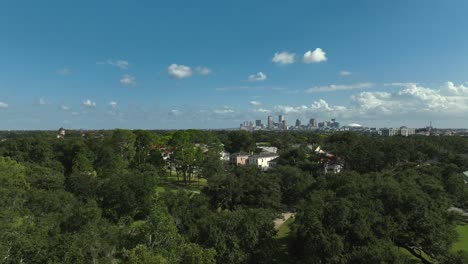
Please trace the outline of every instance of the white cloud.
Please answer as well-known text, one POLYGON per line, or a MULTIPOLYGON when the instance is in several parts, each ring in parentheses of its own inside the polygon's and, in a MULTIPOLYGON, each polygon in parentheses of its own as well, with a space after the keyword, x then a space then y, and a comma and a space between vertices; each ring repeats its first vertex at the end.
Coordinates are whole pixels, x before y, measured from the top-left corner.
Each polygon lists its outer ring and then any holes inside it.
POLYGON ((9 106, 7 103, 1 102, 0 103, 0 108, 8 108, 9 106))
POLYGON ((225 106, 221 109, 215 109, 213 112, 217 114, 230 114, 235 113, 235 110, 228 106, 225 106))
POLYGON ((295 53, 291 53, 284 51, 282 52, 277 52, 275 53, 273 58, 272 59, 273 62, 280 65, 284 65, 291 64, 295 62, 295 53))
POLYGON ((64 68, 59 70, 56 72, 60 75, 65 76, 70 75, 72 71, 68 68, 64 68))
POLYGON ((121 77, 120 82, 123 85, 132 86, 136 85, 136 82, 135 77, 132 76, 128 74, 126 74, 121 77))
POLYGON ((83 101, 82 105, 86 107, 95 107, 96 105, 97 104, 89 99, 88 99, 84 101, 83 101))
MULTIPOLYGON (((128 61, 124 60, 119 60, 115 61, 111 60, 107 60, 106 62, 108 65, 115 66, 121 69, 128 69, 129 65, 130 65, 128 61)), ((101 64, 103 63, 98 63, 101 64)))
POLYGON ((258 101, 250 101, 250 105, 254 106, 258 106, 262 105, 262 103, 258 101))
POLYGON ((267 79, 267 76, 262 72, 258 72, 258 73, 250 75, 248 78, 249 81, 263 81, 267 79))
POLYGON ((305 53, 303 57, 303 62, 308 64, 311 63, 318 63, 327 61, 326 53, 320 48, 316 48, 314 51, 310 51, 310 50, 305 53))
POLYGON ((65 105, 61 105, 60 108, 65 111, 67 111, 71 110, 71 107, 69 107, 65 105))
POLYGON ((192 76, 192 71, 191 67, 183 65, 173 64, 171 64, 168 68, 168 74, 172 77, 178 79, 188 78, 188 77, 192 76))
POLYGON ((40 105, 46 105, 47 103, 45 99, 43 98, 39 98, 38 103, 40 105))
POLYGON ((260 113, 270 113, 271 111, 271 110, 263 108, 260 108, 253 110, 260 113))
POLYGON ((348 90, 361 89, 367 89, 373 87, 373 83, 364 82, 366 83, 360 83, 348 85, 337 85, 333 84, 325 86, 319 86, 310 88, 305 91, 307 93, 325 92, 340 91, 348 90))
POLYGON ((339 72, 339 75, 342 76, 349 76, 353 74, 351 72, 346 70, 343 70, 339 72))
POLYGON ((181 113, 181 111, 177 109, 173 109, 169 111, 169 115, 176 116, 180 115, 181 113))
POLYGON ((114 109, 117 107, 117 102, 113 101, 111 101, 110 103, 109 101, 109 106, 114 109))
POLYGON ((212 73, 211 69, 210 69, 206 67, 200 66, 199 66, 195 69, 198 74, 206 76, 206 75, 210 75, 212 73))

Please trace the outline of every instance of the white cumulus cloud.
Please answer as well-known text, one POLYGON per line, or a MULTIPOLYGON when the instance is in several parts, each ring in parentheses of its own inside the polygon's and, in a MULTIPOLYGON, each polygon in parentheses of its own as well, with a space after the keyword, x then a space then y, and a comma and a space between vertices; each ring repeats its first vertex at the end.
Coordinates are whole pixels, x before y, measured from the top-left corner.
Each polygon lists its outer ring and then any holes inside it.
POLYGON ((250 105, 254 106, 258 106, 262 105, 262 103, 258 101, 253 101, 255 100, 251 101, 250 100, 250 105))
POLYGON ((117 107, 117 102, 113 101, 111 101, 110 103, 109 101, 109 106, 114 109, 117 107))
POLYGON ((310 50, 305 53, 303 57, 303 62, 308 64, 311 63, 318 63, 327 61, 326 52, 324 52, 321 48, 317 48, 313 51, 310 50))
POLYGON ((323 86, 319 86, 310 88, 305 91, 307 93, 326 92, 339 91, 350 90, 361 89, 365 89, 372 88, 374 84, 366 82, 364 83, 360 83, 348 85, 338 85, 334 84, 323 86))
POLYGON ((266 73, 265 75, 263 72, 258 72, 258 73, 250 75, 248 78, 249 81, 263 81, 267 79, 266 73))
POLYGON ((212 72, 212 70, 206 67, 201 66, 197 66, 199 67, 195 67, 197 68, 195 69, 198 74, 206 76, 206 75, 210 75, 212 72))
POLYGON ((295 53, 290 53, 286 51, 282 51, 284 52, 276 52, 271 60, 275 63, 280 65, 284 65, 291 64, 295 62, 295 53))
POLYGON ((9 106, 7 103, 1 102, 0 103, 0 108, 8 108, 9 106))
POLYGON ((172 77, 178 79, 188 78, 188 77, 192 76, 193 73, 191 67, 183 65, 173 64, 171 64, 168 68, 168 74, 172 77))
POLYGON ((131 86, 137 85, 136 84, 136 82, 135 77, 132 76, 128 74, 126 74, 121 77, 120 82, 122 85, 131 86))
MULTIPOLYGON (((128 68, 130 64, 128 61, 124 60, 118 60, 114 61, 112 60, 108 60, 107 59, 106 64, 117 67, 121 69, 128 69, 128 68)), ((101 64, 105 64, 103 63, 98 63, 101 64)))
POLYGON ((339 72, 339 75, 342 76, 349 76, 353 74, 351 72, 346 70, 343 70, 339 72))
POLYGON ((61 105, 60 108, 61 109, 65 111, 67 111, 71 110, 71 107, 65 105, 61 105))
POLYGON ((83 101, 82 105, 86 107, 95 107, 96 105, 97 104, 89 99, 88 99, 84 101, 83 101))
POLYGON ((235 113, 235 110, 228 106, 225 106, 221 109, 216 109, 212 111, 216 114, 230 114, 235 113))

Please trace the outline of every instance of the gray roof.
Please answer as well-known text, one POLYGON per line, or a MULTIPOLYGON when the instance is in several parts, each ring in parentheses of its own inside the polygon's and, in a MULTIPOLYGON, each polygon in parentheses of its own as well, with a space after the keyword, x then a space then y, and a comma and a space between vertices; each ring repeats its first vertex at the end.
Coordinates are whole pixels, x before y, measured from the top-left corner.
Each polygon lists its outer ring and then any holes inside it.
POLYGON ((279 155, 275 153, 262 153, 255 155, 251 156, 251 158, 260 158, 275 157, 279 157, 279 155))
POLYGON ((468 171, 466 171, 464 172, 463 173, 465 183, 468 183, 468 171))

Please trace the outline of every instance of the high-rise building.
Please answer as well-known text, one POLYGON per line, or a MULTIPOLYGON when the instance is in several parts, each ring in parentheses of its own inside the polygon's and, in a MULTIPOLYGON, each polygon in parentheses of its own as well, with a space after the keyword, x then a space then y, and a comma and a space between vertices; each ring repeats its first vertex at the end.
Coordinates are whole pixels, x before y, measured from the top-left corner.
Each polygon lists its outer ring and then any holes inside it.
POLYGON ((257 127, 261 127, 262 125, 262 121, 260 120, 256 120, 255 123, 256 128, 257 127))
POLYGON ((267 125, 268 129, 272 129, 274 126, 273 118, 272 116, 268 116, 268 118, 267 125))
POLYGON ((278 123, 280 123, 280 124, 285 120, 283 115, 279 115, 278 118, 278 123))
POLYGON ((317 127, 317 120, 313 118, 312 117, 309 121, 309 125, 312 127, 317 127))
POLYGON ((298 119, 296 119, 296 127, 300 127, 301 125, 301 121, 298 119))

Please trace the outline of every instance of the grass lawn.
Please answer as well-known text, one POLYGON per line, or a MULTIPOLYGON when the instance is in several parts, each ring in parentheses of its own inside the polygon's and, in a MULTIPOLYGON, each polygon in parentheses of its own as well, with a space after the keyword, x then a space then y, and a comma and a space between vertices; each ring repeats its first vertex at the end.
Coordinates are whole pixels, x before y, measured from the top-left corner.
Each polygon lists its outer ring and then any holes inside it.
POLYGON ((190 192, 196 193, 200 193, 201 189, 205 186, 207 185, 207 180, 202 178, 198 180, 192 181, 188 184, 185 184, 182 179, 182 177, 177 178, 175 175, 170 175, 172 176, 161 177, 158 186, 156 190, 158 193, 167 191, 171 191, 186 190, 190 192))
POLYGON ((272 257, 271 263, 280 264, 286 264, 290 263, 288 248, 291 241, 291 232, 290 225, 294 222, 294 218, 292 217, 285 222, 280 227, 275 238, 277 243, 277 249, 275 250, 276 254, 272 257))
POLYGON ((454 244, 452 249, 455 251, 457 251, 461 250, 467 252, 468 252, 468 224, 463 224, 465 225, 461 225, 457 226, 456 230, 459 236, 459 237, 458 241, 454 244))

